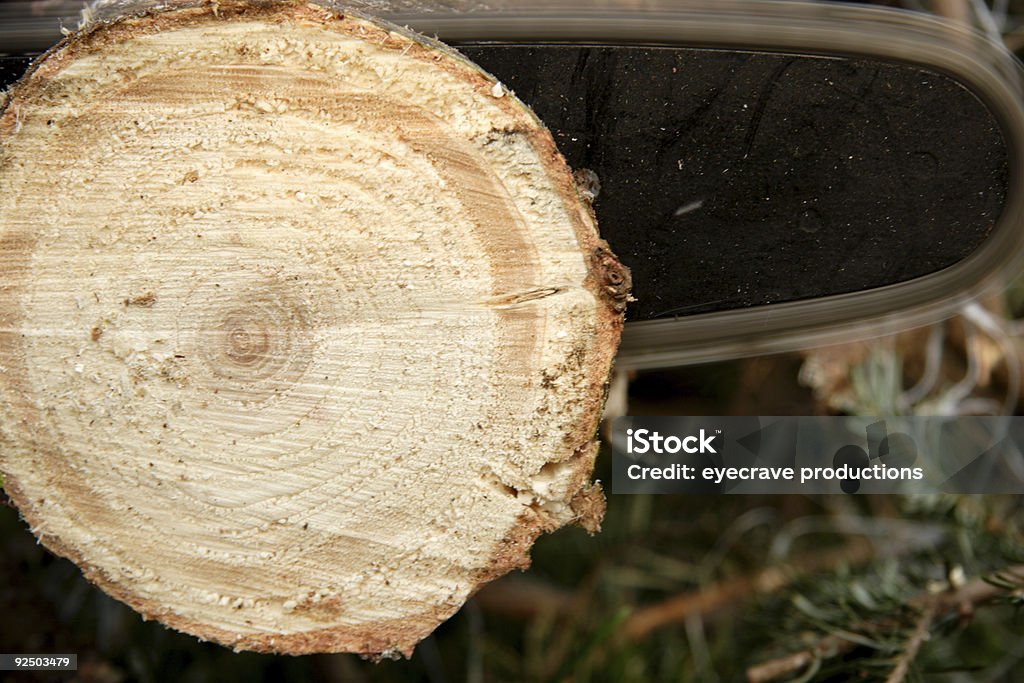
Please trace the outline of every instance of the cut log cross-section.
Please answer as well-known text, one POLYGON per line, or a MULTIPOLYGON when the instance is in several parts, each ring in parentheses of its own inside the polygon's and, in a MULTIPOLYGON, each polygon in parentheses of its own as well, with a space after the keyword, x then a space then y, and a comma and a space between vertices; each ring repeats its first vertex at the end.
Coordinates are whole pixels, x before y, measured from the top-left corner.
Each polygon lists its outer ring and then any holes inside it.
POLYGON ((573 521, 595 529, 604 508, 600 489, 590 483, 597 425, 629 290, 629 275, 598 237, 592 214, 543 125, 500 84, 451 50, 400 29, 304 3, 245 4, 222 2, 162 9, 85 28, 42 57, 8 95, 0 122, 0 465, 6 489, 44 545, 76 562, 90 579, 149 618, 236 648, 292 653, 344 651, 373 655, 406 654, 485 582, 527 562, 536 536, 573 521))

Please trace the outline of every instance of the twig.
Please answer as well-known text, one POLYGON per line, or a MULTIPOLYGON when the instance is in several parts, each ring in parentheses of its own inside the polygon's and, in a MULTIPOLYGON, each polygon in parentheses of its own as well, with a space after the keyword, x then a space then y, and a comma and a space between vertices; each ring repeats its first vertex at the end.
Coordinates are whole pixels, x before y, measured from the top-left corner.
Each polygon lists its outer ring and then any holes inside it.
POLYGON ((624 629, 627 638, 636 640, 644 638, 651 632, 674 623, 680 623, 695 615, 705 618, 760 594, 768 593, 784 588, 803 575, 819 571, 830 570, 842 564, 862 565, 876 558, 877 550, 875 545, 863 539, 857 539, 840 548, 785 566, 767 568, 753 574, 725 580, 708 587, 677 595, 659 603, 637 610, 626 623, 624 629))
POLYGON ((528 576, 511 575, 489 584, 477 593, 474 600, 485 611, 527 621, 534 619, 545 614, 569 615, 579 607, 577 594, 560 588, 528 576))
POLYGON ((909 672, 911 664, 916 658, 922 644, 928 637, 938 606, 937 601, 933 601, 922 610, 916 624, 913 632, 907 642, 906 647, 898 659, 895 666, 887 678, 885 683, 901 683, 906 677, 909 672))
POLYGON ((834 657, 852 650, 857 644, 834 635, 830 635, 819 640, 813 649, 798 652, 751 667, 747 671, 747 678, 749 683, 767 683, 794 672, 806 669, 818 660, 834 657))

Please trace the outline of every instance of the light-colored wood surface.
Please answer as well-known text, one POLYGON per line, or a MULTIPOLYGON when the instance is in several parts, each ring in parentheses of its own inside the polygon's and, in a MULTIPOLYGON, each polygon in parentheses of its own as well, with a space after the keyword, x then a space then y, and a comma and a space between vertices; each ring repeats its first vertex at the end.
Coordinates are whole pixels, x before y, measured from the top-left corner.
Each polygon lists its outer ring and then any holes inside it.
POLYGON ((589 480, 596 448, 594 437, 629 286, 628 274, 607 250, 548 133, 503 87, 452 52, 403 32, 301 3, 262 7, 223 2, 97 25, 52 50, 14 90, 0 120, 0 463, 8 490, 42 543, 77 562, 92 580, 151 619, 237 648, 284 652, 350 651, 371 655, 406 654, 489 579, 526 564, 535 536, 574 521, 595 528, 604 500, 589 480))

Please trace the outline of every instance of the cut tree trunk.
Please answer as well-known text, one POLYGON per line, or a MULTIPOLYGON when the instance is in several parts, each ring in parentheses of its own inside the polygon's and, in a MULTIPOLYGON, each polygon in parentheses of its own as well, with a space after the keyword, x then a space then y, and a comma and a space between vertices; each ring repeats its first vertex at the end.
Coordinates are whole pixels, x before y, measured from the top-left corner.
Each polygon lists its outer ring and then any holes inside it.
POLYGON ((108 593, 169 626, 240 649, 295 653, 345 651, 378 656, 406 654, 485 582, 526 564, 535 537, 573 521, 594 530, 604 509, 600 489, 590 483, 600 412, 628 297, 629 275, 599 239, 593 220, 547 130, 510 92, 453 51, 400 29, 304 3, 245 4, 222 1, 208 5, 167 8, 85 28, 45 55, 10 93, 0 121, 0 458, 6 488, 43 544, 74 561, 108 593))

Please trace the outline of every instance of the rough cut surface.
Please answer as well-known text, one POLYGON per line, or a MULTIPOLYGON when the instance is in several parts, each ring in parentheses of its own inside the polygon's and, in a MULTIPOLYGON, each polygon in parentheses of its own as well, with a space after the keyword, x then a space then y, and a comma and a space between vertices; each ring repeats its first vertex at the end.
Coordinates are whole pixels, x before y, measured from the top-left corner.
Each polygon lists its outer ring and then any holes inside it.
POLYGON ((550 137, 533 115, 492 79, 450 51, 399 30, 306 4, 248 5, 223 1, 96 24, 53 49, 10 94, 0 121, 0 464, 6 488, 43 544, 74 561, 110 594, 175 628, 238 648, 292 653, 347 651, 373 655, 406 654, 485 582, 527 562, 536 536, 574 521, 595 529, 604 499, 589 480, 596 448, 594 437, 629 286, 628 274, 607 250, 550 137))

